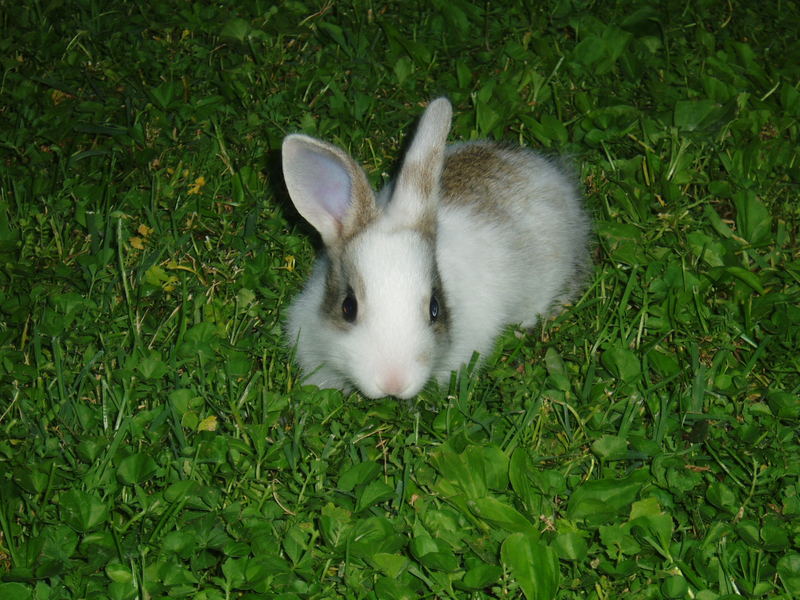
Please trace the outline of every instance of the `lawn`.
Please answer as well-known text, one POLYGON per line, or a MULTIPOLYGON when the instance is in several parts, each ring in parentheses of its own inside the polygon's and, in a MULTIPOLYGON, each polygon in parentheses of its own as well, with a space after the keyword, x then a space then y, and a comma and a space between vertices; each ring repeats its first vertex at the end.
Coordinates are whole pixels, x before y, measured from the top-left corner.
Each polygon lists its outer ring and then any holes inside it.
POLYGON ((800 5, 796 2, 597 2, 368 2, 99 2, 95 0, 0 0, 0 599, 5 600, 220 598, 693 599, 800 598, 800 5), (412 401, 372 400, 304 385, 281 333, 287 306, 310 272, 320 240, 291 206, 280 172, 280 140, 298 130, 337 143, 362 161, 376 187, 387 179, 427 101, 441 94, 454 103, 453 141, 490 137, 565 156, 579 178, 595 223, 594 272, 584 293, 564 312, 528 333, 509 328, 482 369, 464 369, 446 388, 431 386, 412 401))

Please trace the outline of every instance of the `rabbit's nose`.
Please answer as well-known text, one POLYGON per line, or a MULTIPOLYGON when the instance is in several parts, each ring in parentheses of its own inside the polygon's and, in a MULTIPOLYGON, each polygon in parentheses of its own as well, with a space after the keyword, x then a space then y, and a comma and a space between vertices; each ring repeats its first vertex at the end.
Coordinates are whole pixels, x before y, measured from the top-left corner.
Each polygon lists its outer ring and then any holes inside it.
POLYGON ((394 396, 400 398, 408 397, 409 385, 409 379, 401 372, 397 370, 390 370, 378 382, 379 389, 387 396, 394 396))

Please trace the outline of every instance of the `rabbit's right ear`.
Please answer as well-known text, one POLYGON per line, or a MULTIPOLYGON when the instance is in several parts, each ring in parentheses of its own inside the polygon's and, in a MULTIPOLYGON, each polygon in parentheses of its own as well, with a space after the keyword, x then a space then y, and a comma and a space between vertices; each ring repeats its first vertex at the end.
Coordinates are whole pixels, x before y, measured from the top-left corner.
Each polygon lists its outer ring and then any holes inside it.
POLYGON ((285 183, 291 198, 298 211, 320 234, 326 246, 336 246, 339 242, 347 239, 360 230, 377 215, 374 195, 363 170, 347 153, 335 146, 305 135, 293 134, 285 138, 282 147, 282 165, 285 183))

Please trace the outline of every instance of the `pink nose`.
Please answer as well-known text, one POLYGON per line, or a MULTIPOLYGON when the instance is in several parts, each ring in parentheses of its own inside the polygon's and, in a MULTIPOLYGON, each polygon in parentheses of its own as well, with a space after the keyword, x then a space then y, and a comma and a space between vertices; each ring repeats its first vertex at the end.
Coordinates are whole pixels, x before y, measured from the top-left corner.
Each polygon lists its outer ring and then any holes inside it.
POLYGON ((390 371, 378 384, 379 389, 386 395, 393 396, 402 397, 407 388, 407 380, 401 373, 394 371, 390 371))

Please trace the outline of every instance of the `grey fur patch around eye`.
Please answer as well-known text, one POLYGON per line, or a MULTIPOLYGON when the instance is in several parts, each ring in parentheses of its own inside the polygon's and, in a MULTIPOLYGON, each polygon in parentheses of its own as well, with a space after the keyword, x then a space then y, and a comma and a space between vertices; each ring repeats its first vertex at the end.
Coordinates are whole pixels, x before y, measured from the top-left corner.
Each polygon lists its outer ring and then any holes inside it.
POLYGON ((437 266, 434 264, 432 276, 432 294, 436 295, 439 306, 439 314, 437 318, 432 324, 433 329, 436 336, 448 336, 450 329, 450 314, 446 291, 444 290, 437 266))
POLYGON ((347 295, 348 288, 352 290, 358 305, 363 302, 365 287, 352 260, 348 256, 347 245, 339 252, 329 251, 329 269, 326 275, 322 304, 320 308, 321 312, 333 326, 345 331, 351 329, 354 324, 345 319, 342 310, 342 303, 347 295))

